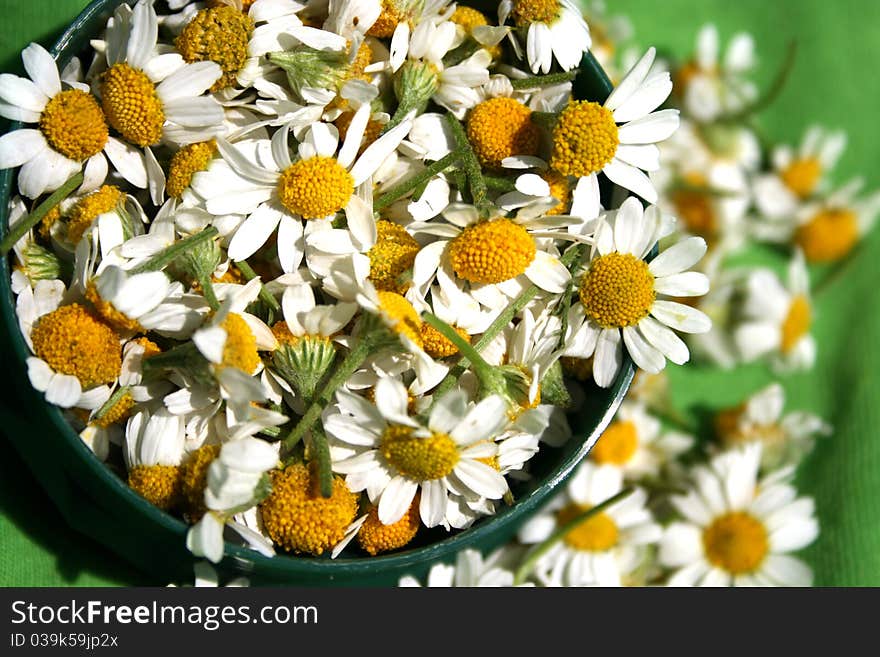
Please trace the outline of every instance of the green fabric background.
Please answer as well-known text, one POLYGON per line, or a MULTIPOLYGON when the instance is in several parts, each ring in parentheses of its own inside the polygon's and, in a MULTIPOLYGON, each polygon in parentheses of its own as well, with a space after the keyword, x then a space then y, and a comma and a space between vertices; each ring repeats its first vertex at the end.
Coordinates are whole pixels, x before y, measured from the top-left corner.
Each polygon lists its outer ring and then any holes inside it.
MULTIPOLYGON (((833 437, 821 443, 802 469, 799 480, 803 491, 815 497, 822 529, 819 540, 804 553, 816 572, 818 585, 849 586, 880 585, 880 441, 876 428, 880 422, 880 398, 874 377, 880 366, 880 314, 872 305, 878 301, 877 282, 880 278, 880 239, 876 231, 845 270, 817 299, 815 334, 821 347, 815 371, 785 378, 789 409, 809 409, 820 414, 837 428, 833 437)), ((837 171, 838 182, 861 173, 873 189, 880 185, 877 169, 877 106, 880 99, 880 81, 874 68, 880 57, 880 4, 859 0, 831 3, 820 0, 737 0, 607 0, 612 12, 629 15, 635 25, 638 42, 645 46, 654 44, 679 54, 690 52, 698 26, 713 20, 726 38, 739 29, 754 33, 761 62, 759 81, 770 80, 789 40, 796 39, 800 50, 789 84, 761 121, 767 135, 776 140, 796 141, 812 121, 848 130, 851 143, 837 171)), ((29 586, 164 585, 132 567, 100 545, 68 529, 4 438, 0 463, 0 586, 29 586)), ((49 46, 59 32, 86 5, 85 0, 0 0, 0 70, 20 73, 19 51, 32 40, 49 46)), ((683 411, 730 406, 773 379, 769 372, 759 365, 726 372, 690 367, 671 369, 675 405, 683 411)))

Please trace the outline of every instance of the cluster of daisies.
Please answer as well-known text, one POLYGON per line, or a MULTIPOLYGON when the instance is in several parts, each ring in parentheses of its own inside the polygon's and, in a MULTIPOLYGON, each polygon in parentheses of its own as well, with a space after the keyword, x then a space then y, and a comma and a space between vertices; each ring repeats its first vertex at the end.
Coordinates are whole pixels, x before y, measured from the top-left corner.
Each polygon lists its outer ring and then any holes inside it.
POLYGON ((229 540, 269 555, 364 557, 401 549, 434 527, 422 542, 465 528, 512 502, 535 454, 560 445, 572 435, 565 417, 585 395, 626 382, 631 362, 651 375, 690 358, 680 334, 706 333, 712 322, 688 300, 708 292, 709 277, 693 269, 708 249, 702 236, 676 236, 676 218, 662 207, 653 175, 660 167, 660 145, 679 128, 679 110, 661 107, 672 93, 672 79, 649 48, 598 102, 577 97, 578 77, 593 40, 585 18, 569 0, 505 0, 488 13, 446 0, 140 0, 119 5, 82 58, 58 64, 44 48, 32 43, 21 54, 27 77, 0 74, 0 115, 21 123, 0 138, 0 169, 17 168, 17 195, 10 200, 3 254, 14 251, 12 282, 31 384, 64 413, 86 444, 148 502, 190 523, 186 544, 192 553, 218 563, 229 540))
MULTIPOLYGON (((438 586, 750 586, 805 586, 814 582, 810 567, 795 553, 817 540, 819 529, 813 499, 800 495, 793 482, 796 469, 818 440, 831 435, 832 427, 812 413, 786 409, 785 390, 779 382, 759 390, 733 408, 717 407, 698 428, 671 403, 676 391, 665 375, 639 373, 627 400, 583 464, 555 500, 522 527, 516 540, 488 556, 473 551, 461 552, 454 563, 435 565, 425 581, 406 576, 399 584, 438 586)), ((839 277, 880 212, 880 193, 863 193, 861 179, 834 186, 833 169, 845 146, 845 133, 812 126, 798 146, 768 144, 756 130, 756 116, 777 94, 792 61, 784 62, 772 87, 762 90, 750 79, 756 65, 754 41, 747 33, 736 34, 723 49, 714 25, 700 29, 692 56, 680 61, 655 62, 656 69, 669 71, 676 86, 667 106, 681 110, 680 129, 660 146, 660 167, 651 173, 660 212, 678 218, 673 233, 659 243, 702 237, 709 249, 698 270, 711 280, 711 292, 692 303, 712 319, 711 331, 686 337, 692 357, 708 366, 730 370, 745 363, 762 362, 779 378, 813 368, 818 347, 811 333, 814 299, 839 277)), ((614 79, 619 79, 638 56, 628 22, 622 17, 608 15, 597 1, 586 10, 594 41, 592 52, 614 79)))

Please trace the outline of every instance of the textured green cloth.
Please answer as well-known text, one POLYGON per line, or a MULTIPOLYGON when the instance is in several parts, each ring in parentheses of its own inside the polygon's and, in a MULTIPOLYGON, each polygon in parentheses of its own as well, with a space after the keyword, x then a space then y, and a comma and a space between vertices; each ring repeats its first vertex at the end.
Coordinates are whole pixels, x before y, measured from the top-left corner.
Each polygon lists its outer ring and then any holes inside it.
MULTIPOLYGON (((880 239, 875 233, 848 268, 818 299, 815 333, 819 343, 819 359, 814 372, 784 378, 789 408, 813 410, 837 428, 833 437, 821 443, 800 473, 801 490, 815 497, 823 531, 818 542, 805 553, 816 572, 818 585, 880 585, 880 441, 876 429, 880 420, 877 386, 871 373, 880 370, 880 314, 869 305, 877 300, 876 283, 880 278, 880 239)), ((679 54, 689 52, 700 24, 715 21, 726 38, 739 29, 754 33, 762 63, 760 81, 770 79, 791 38, 799 42, 798 60, 787 89, 764 117, 764 129, 774 140, 797 140, 811 121, 848 129, 852 142, 838 169, 838 181, 862 173, 871 187, 880 185, 875 163, 877 150, 876 105, 880 97, 880 82, 872 68, 880 56, 880 5, 859 0, 831 3, 814 0, 790 0, 771 3, 760 0, 613 0, 607 3, 613 11, 631 16, 641 45, 656 44, 679 54)), ((0 585, 39 585, 166 584, 154 581, 92 541, 70 531, 6 444, 0 464, 0 585)), ((84 0, 0 0, 0 70, 20 72, 19 51, 31 40, 47 44, 85 5, 84 0)), ((675 404, 687 411, 701 405, 716 408, 734 404, 772 379, 764 368, 752 366, 728 373, 690 367, 672 369, 675 404)))

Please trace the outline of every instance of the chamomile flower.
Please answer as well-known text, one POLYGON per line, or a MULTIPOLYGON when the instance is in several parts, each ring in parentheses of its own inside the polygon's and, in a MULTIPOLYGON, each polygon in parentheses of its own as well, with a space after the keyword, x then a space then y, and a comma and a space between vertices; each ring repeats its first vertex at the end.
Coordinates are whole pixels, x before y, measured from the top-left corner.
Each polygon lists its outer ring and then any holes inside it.
POLYGON ((500 499, 508 489, 504 476, 482 461, 498 453, 493 439, 507 424, 506 404, 500 396, 489 396, 468 411, 464 392, 455 391, 438 400, 431 412, 426 427, 409 417, 407 392, 402 383, 384 377, 376 386, 376 406, 344 389, 337 392, 337 407, 325 415, 324 428, 334 440, 333 470, 345 475, 348 486, 354 491, 366 491, 371 502, 378 505, 379 520, 384 524, 396 523, 405 514, 417 492, 421 494, 419 507, 421 520, 428 527, 446 524, 449 494, 469 492, 489 499, 500 499))
POLYGON ((697 37, 696 51, 693 59, 684 64, 676 75, 676 88, 683 101, 683 110, 696 121, 707 124, 722 116, 734 114, 743 110, 757 98, 757 89, 754 83, 744 76, 753 69, 755 63, 753 38, 747 33, 737 33, 731 40, 724 55, 723 61, 719 62, 719 36, 716 26, 709 24, 702 28, 697 37))
MULTIPOLYGON (((454 564, 435 563, 428 573, 425 585, 429 587, 445 588, 454 587, 514 587, 513 565, 509 548, 500 548, 484 558, 480 552, 472 549, 463 550, 457 554, 454 564)), ((399 581, 398 587, 421 587, 422 583, 411 575, 405 575, 399 581)))
POLYGON ((783 219, 793 216, 802 203, 819 193, 827 186, 828 176, 845 149, 847 137, 843 131, 830 131, 814 125, 807 130, 799 148, 795 150, 789 146, 777 146, 772 153, 773 172, 756 179, 754 183, 755 202, 761 214, 769 219, 783 219))
POLYGON ((831 427, 816 415, 801 411, 784 414, 785 392, 780 384, 773 383, 750 397, 738 406, 720 411, 715 418, 715 427, 717 435, 724 447, 728 448, 754 441, 762 444, 761 466, 764 471, 771 471, 782 466, 795 465, 812 450, 816 437, 827 436, 831 433, 831 427))
POLYGON ((442 214, 448 223, 430 222, 411 224, 409 229, 417 234, 422 233, 439 237, 421 250, 415 259, 413 270, 413 284, 420 290, 426 290, 436 276, 442 287, 455 286, 455 280, 467 282, 472 289, 487 286, 496 286, 504 293, 515 297, 526 279, 546 291, 556 293, 562 292, 570 277, 568 270, 551 251, 538 247, 536 238, 576 239, 569 233, 558 229, 583 223, 580 218, 567 215, 546 215, 547 206, 533 206, 521 209, 514 217, 500 216, 483 220, 475 207, 466 204, 453 203, 442 214))
MULTIPOLYGON (((589 51, 592 41, 589 28, 579 8, 569 0, 501 0, 498 9, 499 24, 504 25, 510 17, 518 30, 525 33, 525 47, 526 57, 532 73, 549 73, 555 58, 562 70, 567 71, 579 66, 584 54, 589 51)), ((514 46, 521 58, 522 45, 513 37, 514 46)))
MULTIPOLYGON (((357 156, 371 109, 366 104, 359 109, 340 147, 336 126, 319 122, 311 126, 300 144, 296 161, 291 159, 287 143, 288 129, 280 129, 272 140, 269 159, 260 164, 253 162, 223 140, 217 140, 218 148, 229 166, 225 169, 216 167, 211 178, 202 177, 196 181, 196 191, 208 195, 206 207, 213 214, 247 213, 248 217, 236 230, 229 243, 229 258, 242 261, 259 249, 278 227, 278 239, 287 247, 279 251, 284 272, 296 271, 304 253, 295 246, 303 234, 303 221, 329 220, 344 210, 353 239, 366 244, 375 239, 375 224, 369 207, 357 192, 409 131, 410 123, 406 121, 385 133, 359 156, 357 156), (237 191, 224 194, 210 193, 215 182, 237 191)), ((264 158, 268 156, 264 148, 261 152, 264 158)))
POLYGON ((702 312, 678 302, 660 299, 657 295, 677 297, 703 295, 708 289, 708 278, 700 272, 688 271, 706 252, 706 242, 700 237, 688 237, 667 248, 649 263, 643 260, 661 235, 668 231, 660 212, 653 206, 644 211, 638 199, 629 197, 610 221, 599 224, 593 256, 578 282, 578 302, 572 305, 564 355, 582 358, 593 356, 593 377, 598 386, 609 387, 621 369, 624 347, 638 367, 650 373, 656 373, 663 369, 667 359, 681 365, 689 359, 688 347, 671 329, 687 333, 702 333, 710 330, 711 322, 702 312))
MULTIPOLYGON (((545 586, 619 586, 637 582, 640 568, 645 560, 647 547, 661 539, 662 530, 646 507, 647 493, 637 488, 631 495, 577 525, 540 557, 535 566, 534 576, 545 586)), ((584 461, 568 482, 564 491, 524 524, 518 534, 519 540, 526 544, 542 543, 559 527, 569 522, 582 513, 614 496, 623 489, 623 477, 620 469, 584 461)))
POLYGON ((773 476, 757 480, 762 447, 756 442, 742 448, 716 456, 708 465, 697 465, 692 472, 693 485, 686 495, 673 496, 671 502, 683 519, 668 526, 660 543, 659 559, 662 565, 675 569, 667 582, 671 586, 809 586, 813 580, 809 566, 789 554, 814 542, 819 532, 812 498, 797 497, 797 491, 789 484, 773 476))
POLYGON ((108 121, 99 103, 89 92, 88 87, 73 80, 61 78, 56 62, 42 46, 32 43, 21 52, 28 79, 9 74, 0 74, 0 116, 27 124, 37 124, 37 128, 23 128, 12 131, 0 137, 0 170, 21 166, 18 177, 18 192, 31 199, 57 189, 77 172, 83 171, 84 177, 81 192, 93 191, 103 183, 109 173, 108 160, 129 183, 142 188, 147 186, 147 175, 143 162, 134 149, 109 134, 108 121))
MULTIPOLYGON (((657 202, 657 191, 644 171, 655 171, 660 167, 658 143, 670 137, 679 126, 679 110, 669 109, 655 111, 667 98, 672 88, 672 83, 668 72, 650 73, 655 55, 655 49, 651 47, 628 73, 603 104, 584 100, 571 100, 559 114, 552 132, 552 148, 549 167, 564 176, 592 179, 601 173, 615 184, 636 193, 650 203, 657 202)), ((533 167, 535 162, 529 158, 522 164, 533 167)))
POLYGON ((692 447, 694 440, 692 436, 673 431, 664 431, 660 421, 649 414, 644 405, 638 402, 626 402, 622 404, 614 420, 606 429, 600 437, 589 454, 589 458, 597 464, 614 466, 620 468, 626 479, 657 478, 666 464, 673 460, 692 447))
POLYGON ((816 341, 810 333, 813 317, 813 307, 810 295, 809 279, 803 254, 797 250, 788 266, 787 285, 772 270, 761 268, 752 271, 746 282, 745 297, 741 311, 742 319, 734 330, 735 343, 744 361, 749 362, 764 358, 770 358, 774 366, 783 370, 802 370, 811 368, 816 358, 816 341))
POLYGON ((128 486, 156 507, 168 511, 180 502, 181 482, 180 464, 184 456, 185 434, 183 421, 162 406, 152 412, 146 408, 139 410, 126 423, 124 456, 128 474, 128 486))

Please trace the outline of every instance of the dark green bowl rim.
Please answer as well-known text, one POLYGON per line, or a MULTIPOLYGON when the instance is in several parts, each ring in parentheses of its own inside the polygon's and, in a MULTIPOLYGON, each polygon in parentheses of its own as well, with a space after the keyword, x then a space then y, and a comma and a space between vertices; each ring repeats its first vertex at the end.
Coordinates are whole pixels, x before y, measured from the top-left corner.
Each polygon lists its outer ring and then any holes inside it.
MULTIPOLYGON (((300 558, 281 554, 270 558, 248 548, 226 543, 223 565, 243 573, 271 579, 274 574, 288 576, 300 573, 348 580, 360 576, 373 576, 378 571, 389 569, 399 573, 408 568, 418 568, 437 560, 448 560, 461 550, 479 544, 507 526, 520 522, 548 500, 588 453, 612 419, 631 385, 635 370, 632 360, 625 354, 621 371, 610 390, 612 397, 602 416, 578 449, 565 458, 538 487, 491 517, 481 519, 472 527, 429 545, 387 555, 373 557, 326 559, 300 558)), ((153 523, 178 535, 182 544, 189 527, 186 523, 155 507, 131 490, 126 483, 93 454, 63 417, 61 410, 39 397, 56 431, 86 465, 91 475, 130 509, 130 513, 144 516, 153 523)), ((77 52, 66 52, 74 47, 79 31, 122 2, 134 0, 93 0, 73 22, 49 52, 63 64, 77 52)), ((31 354, 19 329, 10 282, 9 258, 4 258, 1 286, 3 322, 12 342, 15 357, 22 365, 31 354)), ((575 83, 579 97, 603 102, 612 89, 610 81, 591 54, 584 56, 581 73, 575 83)), ((11 194, 13 170, 0 171, 0 230, 4 236, 8 230, 8 200, 11 194)), ((20 128, 21 123, 13 123, 9 130, 20 128)), ((603 189, 604 198, 611 189, 603 189)))

